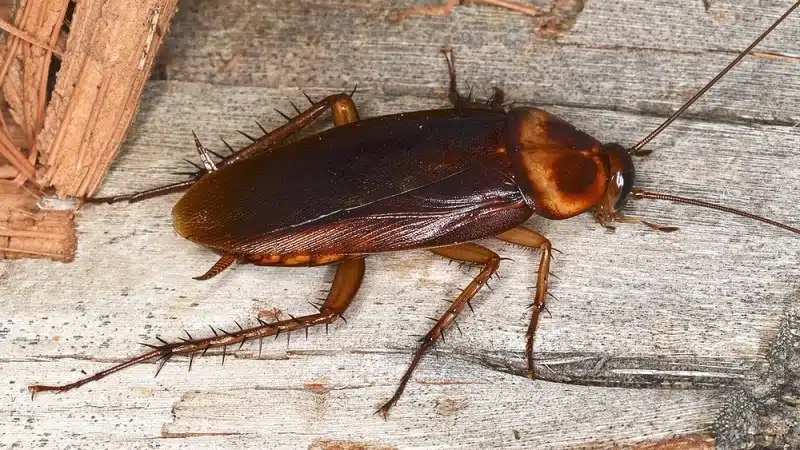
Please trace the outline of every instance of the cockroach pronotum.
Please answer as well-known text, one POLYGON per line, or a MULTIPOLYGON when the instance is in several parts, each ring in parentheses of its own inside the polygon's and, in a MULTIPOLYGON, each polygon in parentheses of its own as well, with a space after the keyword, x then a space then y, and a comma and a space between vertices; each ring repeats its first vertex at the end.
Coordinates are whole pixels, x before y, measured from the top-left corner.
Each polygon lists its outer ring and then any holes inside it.
POLYGON ((558 221, 589 211, 602 226, 611 227, 612 221, 639 222, 665 233, 676 229, 618 216, 629 198, 659 199, 709 208, 760 221, 800 235, 800 229, 756 215, 695 199, 634 189, 634 157, 647 154, 646 146, 733 67, 798 6, 797 2, 733 61, 650 134, 629 149, 616 143, 604 144, 554 115, 533 107, 505 108, 500 88, 485 104, 459 95, 452 55, 444 51, 449 70, 450 109, 417 111, 360 120, 351 94, 341 93, 311 102, 311 106, 275 129, 225 158, 205 149, 195 135, 195 143, 203 165, 187 180, 128 195, 87 199, 91 203, 133 202, 189 188, 171 211, 175 229, 182 237, 222 254, 219 260, 197 280, 211 279, 236 261, 282 267, 337 265, 335 278, 325 301, 318 305, 318 313, 269 323, 260 319, 258 325, 229 332, 212 328, 212 337, 197 339, 189 335, 180 342, 163 342, 148 352, 73 383, 60 386, 34 385, 29 388, 32 394, 44 391, 67 391, 147 360, 160 360, 159 370, 173 356, 203 354, 211 348, 223 348, 223 357, 228 346, 269 336, 333 322, 342 317, 358 290, 365 272, 365 257, 376 253, 424 248, 452 260, 479 265, 481 269, 422 340, 394 395, 378 410, 384 417, 401 396, 420 360, 499 267, 503 257, 471 241, 490 236, 541 252, 529 327, 526 334, 525 356, 530 377, 535 378, 533 351, 534 338, 541 312, 545 309, 552 246, 548 239, 523 224, 534 214, 558 221), (332 111, 333 128, 290 142, 285 141, 327 111, 332 111))

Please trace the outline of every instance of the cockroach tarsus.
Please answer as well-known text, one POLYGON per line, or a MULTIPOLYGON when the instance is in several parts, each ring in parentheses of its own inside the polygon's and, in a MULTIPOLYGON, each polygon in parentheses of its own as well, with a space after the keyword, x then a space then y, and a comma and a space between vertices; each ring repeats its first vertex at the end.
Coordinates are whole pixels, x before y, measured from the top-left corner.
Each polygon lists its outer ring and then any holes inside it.
POLYGON ((589 211, 604 228, 615 222, 637 222, 664 233, 678 230, 634 218, 617 216, 629 198, 659 199, 705 207, 757 220, 800 235, 800 229, 756 215, 703 201, 633 188, 635 173, 632 156, 644 156, 651 151, 642 149, 737 63, 800 4, 799 0, 729 65, 653 132, 629 149, 615 143, 603 144, 565 121, 542 110, 529 107, 505 108, 503 92, 498 88, 486 103, 478 103, 458 93, 452 53, 444 51, 448 66, 451 109, 419 111, 360 120, 351 94, 339 93, 317 101, 305 96, 311 105, 293 118, 279 112, 288 122, 274 130, 257 139, 242 133, 253 142, 241 149, 225 157, 206 150, 195 134, 194 140, 202 165, 186 180, 127 195, 87 199, 89 203, 133 202, 189 188, 172 210, 175 229, 183 237, 222 254, 219 260, 197 280, 210 279, 237 261, 269 266, 305 266, 338 265, 331 287, 315 314, 267 322, 258 317, 258 326, 230 331, 211 327, 213 336, 197 340, 190 335, 172 343, 162 340, 148 352, 72 383, 60 386, 30 385, 31 393, 70 390, 140 362, 158 360, 158 370, 175 355, 188 355, 190 368, 196 354, 222 347, 223 362, 229 346, 307 328, 341 320, 365 277, 365 259, 369 254, 422 248, 453 261, 479 266, 480 270, 423 338, 393 396, 377 411, 385 416, 402 394, 421 359, 452 324, 471 299, 495 275, 504 257, 470 241, 490 237, 541 252, 525 348, 529 377, 535 378, 534 338, 541 313, 545 311, 553 248, 548 238, 522 225, 534 214, 559 221, 589 211), (335 127, 290 143, 284 141, 330 110, 335 127))

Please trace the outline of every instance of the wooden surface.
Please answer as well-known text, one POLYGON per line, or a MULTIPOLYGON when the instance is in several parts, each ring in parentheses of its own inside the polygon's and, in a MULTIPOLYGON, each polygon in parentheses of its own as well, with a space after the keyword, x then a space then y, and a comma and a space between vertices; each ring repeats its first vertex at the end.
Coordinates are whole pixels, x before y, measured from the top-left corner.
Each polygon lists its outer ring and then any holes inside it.
MULTIPOLYGON (((176 8, 179 0, 140 0, 133 4, 126 0, 108 0, 100 2, 84 1, 69 18, 69 32, 66 48, 43 123, 36 137, 36 145, 42 152, 41 161, 47 170, 39 179, 43 186, 54 186, 59 196, 86 196, 96 191, 111 163, 119 151, 134 117, 140 97, 176 8)), ((69 2, 63 1, 65 9, 69 2)), ((30 96, 22 101, 30 101, 30 96)))
MULTIPOLYGON (((800 249, 797 236, 753 222, 687 206, 647 201, 630 203, 627 214, 682 229, 674 234, 655 233, 637 225, 622 225, 611 234, 585 216, 558 223, 534 218, 528 224, 544 233, 563 254, 556 254, 550 317, 544 316, 535 348, 541 375, 563 382, 531 381, 523 376, 524 338, 538 255, 487 239, 486 244, 514 261, 503 262, 500 281, 474 301, 475 314, 466 312, 435 355, 426 358, 387 422, 372 413, 392 393, 421 335, 471 275, 424 251, 369 257, 363 286, 344 322, 323 330, 265 341, 260 359, 257 343, 248 344, 221 367, 219 353, 195 361, 189 374, 185 358, 168 364, 157 379, 154 364, 141 365, 76 391, 30 399, 27 384, 68 382, 134 355, 157 336, 173 340, 185 329, 199 337, 211 325, 230 328, 276 309, 286 314, 307 314, 333 268, 290 269, 238 266, 207 282, 192 281, 217 258, 173 233, 169 213, 177 194, 140 204, 86 207, 79 212, 79 250, 74 264, 14 260, 0 264, 0 413, 0 446, 59 448, 265 448, 459 447, 584 448, 642 445, 658 448, 708 447, 711 435, 719 448, 742 448, 754 443, 792 447, 798 437, 791 400, 796 398, 800 317, 800 249)), ((112 194, 155 185, 187 166, 180 158, 194 158, 191 129, 212 149, 219 149, 218 134, 241 146, 235 128, 255 133, 254 119, 271 128, 283 122, 271 109, 291 110, 289 101, 302 102, 301 88, 314 97, 359 86, 355 99, 362 117, 445 105, 446 67, 438 50, 453 46, 461 79, 481 93, 496 85, 506 89, 510 101, 544 107, 603 140, 632 144, 656 126, 787 7, 788 1, 755 2, 689 1, 588 1, 573 28, 554 41, 538 38, 530 18, 494 7, 461 6, 450 17, 417 17, 389 24, 390 13, 418 3, 366 1, 268 2, 182 1, 163 55, 165 81, 150 82, 131 133, 100 194, 112 194)), ((721 202, 798 226, 800 219, 800 123, 800 16, 795 15, 761 48, 682 119, 649 146, 656 153, 637 161, 637 186, 721 202)))

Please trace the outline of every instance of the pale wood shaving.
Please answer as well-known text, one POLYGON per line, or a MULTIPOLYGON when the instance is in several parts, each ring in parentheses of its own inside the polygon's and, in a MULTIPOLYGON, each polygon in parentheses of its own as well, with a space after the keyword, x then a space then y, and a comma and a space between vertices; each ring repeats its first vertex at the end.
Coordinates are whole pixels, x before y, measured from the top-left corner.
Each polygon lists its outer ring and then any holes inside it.
POLYGON ((63 58, 63 52, 37 39, 18 29, 12 24, 0 18, 0 28, 8 33, 17 37, 31 44, 52 52, 58 56, 63 58))
MULTIPOLYGON (((8 117, 0 117, 0 180, 13 179, 15 185, 29 184, 25 188, 37 195, 48 186, 54 186, 58 196, 86 196, 99 185, 125 136, 136 110, 142 90, 177 5, 177 0, 150 0, 139 2, 90 0, 77 2, 67 32, 62 28, 70 0, 45 0, 23 4, 15 12, 12 20, 4 20, 9 14, 0 14, 0 28, 9 33, 0 51, 0 83, 9 106, 8 117), (49 104, 47 88, 51 62, 54 55, 62 60, 49 104)), ((60 249, 50 249, 48 242, 68 242, 74 231, 55 227, 53 232, 39 227, 51 227, 50 222, 41 223, 37 220, 19 223, 17 228, 6 227, 0 220, 0 258, 36 255, 65 260, 72 259, 60 249), (65 233, 61 240, 52 234, 65 233), (26 224, 32 228, 18 228, 26 224), (42 245, 31 243, 40 240, 42 245)), ((27 211, 12 205, 7 198, 0 196, 0 205, 27 211)))
POLYGON ((106 2, 92 1, 79 3, 76 8, 64 61, 47 113, 43 129, 37 138, 37 144, 49 166, 40 181, 54 185, 60 196, 86 196, 98 185, 117 151, 133 117, 155 56, 154 50, 160 46, 176 6, 178 0, 152 0, 140 2, 134 9, 128 1, 115 0, 106 2), (109 21, 109 17, 124 17, 125 20, 109 21))
POLYGON ((0 180, 0 259, 16 259, 25 257, 46 258, 66 262, 73 260, 76 246, 76 237, 74 227, 74 213, 70 211, 41 211, 37 205, 38 197, 12 182, 0 180))

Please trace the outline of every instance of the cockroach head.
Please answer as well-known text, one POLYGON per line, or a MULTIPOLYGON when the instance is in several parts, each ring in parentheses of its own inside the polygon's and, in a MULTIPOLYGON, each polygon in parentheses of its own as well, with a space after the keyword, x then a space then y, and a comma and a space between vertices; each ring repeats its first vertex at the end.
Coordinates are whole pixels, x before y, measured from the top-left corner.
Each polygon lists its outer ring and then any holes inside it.
POLYGON ((608 163, 608 172, 609 176, 605 192, 601 200, 597 205, 595 211, 595 215, 602 220, 609 222, 613 221, 615 216, 625 205, 633 188, 635 173, 634 165, 631 157, 627 149, 617 143, 606 143, 601 148, 601 152, 606 156, 608 163))
POLYGON ((509 111, 508 134, 506 142, 507 152, 516 173, 516 179, 525 200, 537 214, 552 219, 565 219, 589 211, 594 211, 598 218, 613 221, 616 212, 623 207, 631 191, 634 180, 634 170, 631 158, 623 147, 614 143, 603 145, 597 140, 556 116, 535 108, 519 107, 509 111))

